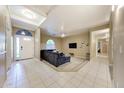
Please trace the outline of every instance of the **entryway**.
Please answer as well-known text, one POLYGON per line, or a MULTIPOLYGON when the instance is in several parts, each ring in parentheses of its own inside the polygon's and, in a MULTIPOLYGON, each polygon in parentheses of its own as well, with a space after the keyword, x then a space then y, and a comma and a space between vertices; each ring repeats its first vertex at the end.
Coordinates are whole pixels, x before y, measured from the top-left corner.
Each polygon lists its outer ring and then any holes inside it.
POLYGON ((108 55, 108 49, 109 39, 108 38, 104 38, 102 39, 98 39, 96 44, 97 50, 96 52, 97 56, 102 56, 107 57, 108 55))
POLYGON ((90 51, 91 55, 91 58, 98 57, 108 57, 109 47, 109 29, 106 28, 106 29, 99 30, 91 32, 91 51, 90 49, 91 53, 90 51))
POLYGON ((17 31, 15 36, 14 39, 14 58, 16 61, 19 60, 33 58, 34 56, 34 38, 32 37, 32 33, 26 30, 19 30, 21 31, 17 31))

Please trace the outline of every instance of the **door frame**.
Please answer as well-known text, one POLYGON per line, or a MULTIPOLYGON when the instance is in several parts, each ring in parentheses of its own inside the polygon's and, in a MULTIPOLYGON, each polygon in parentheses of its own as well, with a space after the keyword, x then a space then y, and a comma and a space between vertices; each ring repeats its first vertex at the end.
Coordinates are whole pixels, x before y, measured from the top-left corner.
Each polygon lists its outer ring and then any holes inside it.
MULTIPOLYGON (((19 36, 24 36, 22 35, 17 35, 15 34, 13 38, 13 57, 14 61, 18 61, 16 58, 16 37, 19 36)), ((35 39, 33 43, 34 45, 34 49, 35 47, 35 39)), ((24 59, 18 59, 21 60, 26 60, 24 59)), ((33 35, 32 38, 34 39, 33 35)))

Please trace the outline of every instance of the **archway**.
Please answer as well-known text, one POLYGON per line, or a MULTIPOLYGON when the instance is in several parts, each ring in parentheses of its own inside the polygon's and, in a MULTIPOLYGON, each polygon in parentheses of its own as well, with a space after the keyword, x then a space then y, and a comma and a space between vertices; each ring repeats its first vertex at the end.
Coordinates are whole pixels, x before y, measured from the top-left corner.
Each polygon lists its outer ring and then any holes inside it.
POLYGON ((50 39, 48 41, 47 39, 46 45, 46 49, 56 49, 55 43, 54 40, 50 39))

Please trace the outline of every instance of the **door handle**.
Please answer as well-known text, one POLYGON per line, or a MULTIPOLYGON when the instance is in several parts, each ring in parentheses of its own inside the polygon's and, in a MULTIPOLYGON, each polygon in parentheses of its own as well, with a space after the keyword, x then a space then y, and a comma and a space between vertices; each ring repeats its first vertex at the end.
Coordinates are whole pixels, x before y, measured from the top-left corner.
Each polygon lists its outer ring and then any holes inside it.
POLYGON ((21 50, 23 50, 23 46, 21 46, 21 50))

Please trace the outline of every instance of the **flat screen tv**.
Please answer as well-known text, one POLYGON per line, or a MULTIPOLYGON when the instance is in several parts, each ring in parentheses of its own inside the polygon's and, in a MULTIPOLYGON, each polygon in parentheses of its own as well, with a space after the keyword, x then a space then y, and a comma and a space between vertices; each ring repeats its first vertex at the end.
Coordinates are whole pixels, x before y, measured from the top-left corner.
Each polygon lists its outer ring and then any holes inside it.
POLYGON ((77 48, 77 43, 69 43, 69 48, 77 48))

